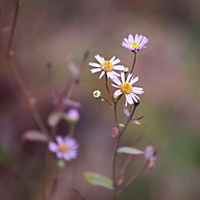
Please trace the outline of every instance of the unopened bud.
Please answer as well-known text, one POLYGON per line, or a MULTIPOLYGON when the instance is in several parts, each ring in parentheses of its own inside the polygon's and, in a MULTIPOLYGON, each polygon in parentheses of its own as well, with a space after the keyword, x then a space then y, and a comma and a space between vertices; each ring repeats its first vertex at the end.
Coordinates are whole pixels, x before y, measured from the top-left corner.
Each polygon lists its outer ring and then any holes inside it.
POLYGON ((119 135, 119 131, 117 127, 113 127, 112 132, 112 137, 114 138, 118 138, 120 134, 119 135))
POLYGON ((70 109, 67 114, 67 117, 68 121, 74 123, 78 121, 80 116, 78 110, 73 108, 74 109, 70 109))
POLYGON ((127 68, 125 68, 124 71, 126 73, 128 73, 129 69, 127 68))
POLYGON ((149 160, 149 166, 150 170, 153 170, 154 166, 155 168, 156 154, 155 156, 156 152, 155 154, 154 149, 152 146, 147 146, 145 150, 145 156, 146 160, 149 160))
POLYGON ((96 89, 93 93, 93 97, 96 99, 102 98, 101 97, 101 91, 97 90, 96 89))
POLYGON ((65 166, 65 161, 61 159, 59 161, 58 159, 57 165, 58 169, 63 169, 65 166))
POLYGON ((150 160, 150 159, 154 154, 154 150, 153 146, 147 146, 144 152, 146 152, 144 154, 146 159, 149 160, 150 160))

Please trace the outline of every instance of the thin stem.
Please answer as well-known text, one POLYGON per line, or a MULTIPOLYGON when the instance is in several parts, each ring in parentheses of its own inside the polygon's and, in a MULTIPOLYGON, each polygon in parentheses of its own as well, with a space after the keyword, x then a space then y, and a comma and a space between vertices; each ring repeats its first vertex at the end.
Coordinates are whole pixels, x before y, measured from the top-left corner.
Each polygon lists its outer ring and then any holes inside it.
POLYGON ((49 199, 51 197, 55 190, 57 184, 58 178, 58 176, 60 171, 61 170, 57 169, 55 174, 52 187, 47 199, 49 199))
POLYGON ((132 73, 136 62, 136 57, 137 53, 135 51, 134 54, 134 58, 132 66, 130 73, 132 73))
POLYGON ((117 196, 122 193, 125 189, 131 185, 137 178, 138 176, 139 178, 140 174, 143 174, 141 173, 145 170, 149 163, 149 159, 148 161, 146 161, 144 165, 131 179, 127 182, 123 188, 121 188, 117 194, 117 196))
POLYGON ((20 5, 20 1, 22 0, 16 0, 15 12, 14 14, 13 21, 11 29, 10 37, 9 38, 7 50, 6 52, 7 56, 9 56, 9 52, 11 49, 13 39, 15 30, 18 17, 19 9, 20 5))
POLYGON ((73 138, 74 134, 75 127, 75 123, 70 123, 69 133, 68 134, 70 138, 73 138))
MULTIPOLYGON (((113 195, 113 200, 117 199, 116 198, 117 189, 116 186, 116 173, 115 175, 116 168, 116 164, 117 150, 119 146, 120 142, 121 134, 120 134, 116 141, 113 152, 112 161, 112 170, 113 186, 114 190, 113 195)), ((114 113, 116 125, 119 131, 119 124, 117 114, 117 103, 115 103, 114 106, 114 113)))
POLYGON ((123 133, 127 127, 130 121, 131 121, 131 117, 132 118, 137 106, 136 107, 135 103, 132 111, 128 119, 123 128, 121 132, 123 133))
MULTIPOLYGON (((120 176, 123 176, 125 170, 131 160, 133 156, 132 154, 129 154, 126 159, 120 170, 120 176)), ((146 126, 145 124, 144 130, 143 128, 142 132, 137 141, 133 146, 134 147, 136 147, 139 142, 141 139, 144 133, 146 126)))
POLYGON ((32 113, 41 131, 49 138, 48 132, 39 114, 34 105, 34 99, 31 97, 29 92, 27 88, 21 78, 21 77, 16 69, 15 65, 14 64, 10 58, 11 57, 7 57, 7 60, 8 64, 12 71, 14 75, 18 85, 24 94, 25 97, 30 110, 31 110, 32 113))
POLYGON ((105 76, 105 80, 107 92, 108 92, 112 100, 112 96, 109 89, 108 84, 108 79, 106 73, 105 76))
POLYGON ((72 188, 72 190, 81 200, 85 200, 76 189, 72 188))
MULTIPOLYGON (((129 123, 135 111, 136 107, 135 104, 131 114, 124 127, 120 133, 119 136, 116 141, 113 152, 112 161, 112 170, 113 184, 114 190, 112 199, 115 200, 117 196, 117 192, 116 177, 115 170, 116 172, 116 162, 117 154, 117 150, 119 146, 121 137, 129 123)), ((119 124, 117 114, 117 103, 115 103, 114 108, 114 113, 115 117, 116 125, 119 131, 119 124)))
POLYGON ((75 86, 79 84, 81 75, 85 66, 87 59, 89 55, 89 53, 90 52, 86 51, 83 57, 82 61, 80 65, 79 70, 77 74, 74 78, 74 79, 71 84, 67 92, 66 91, 68 87, 65 87, 64 93, 67 93, 62 95, 64 96, 62 97, 60 105, 58 107, 57 111, 60 111, 64 109, 66 107, 63 104, 63 99, 70 99, 73 92, 75 88, 75 86))
POLYGON ((102 100, 103 100, 107 102, 110 106, 113 106, 113 104, 109 102, 106 98, 102 97, 101 96, 102 100))

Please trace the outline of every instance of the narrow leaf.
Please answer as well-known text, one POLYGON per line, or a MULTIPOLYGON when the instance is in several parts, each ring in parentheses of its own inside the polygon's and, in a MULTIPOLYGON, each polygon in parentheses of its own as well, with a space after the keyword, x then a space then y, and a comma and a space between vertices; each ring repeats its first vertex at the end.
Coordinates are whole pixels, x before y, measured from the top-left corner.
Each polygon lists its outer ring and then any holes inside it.
POLYGON ((48 117, 47 121, 49 125, 49 126, 54 127, 57 125, 58 125, 58 124, 60 121, 62 114, 61 112, 52 112, 48 117))
POLYGON ((98 186, 102 186, 103 187, 111 190, 115 189, 113 187, 113 181, 110 179, 106 177, 96 173, 85 172, 84 175, 84 177, 90 184, 98 186))
POLYGON ((47 136, 43 133, 37 130, 29 130, 27 131, 23 134, 21 138, 21 142, 25 142, 26 140, 33 141, 48 142, 48 140, 47 136))
POLYGON ((119 148, 118 148, 117 152, 120 153, 134 154, 135 155, 140 154, 144 154, 144 152, 134 148, 130 147, 121 147, 119 148))

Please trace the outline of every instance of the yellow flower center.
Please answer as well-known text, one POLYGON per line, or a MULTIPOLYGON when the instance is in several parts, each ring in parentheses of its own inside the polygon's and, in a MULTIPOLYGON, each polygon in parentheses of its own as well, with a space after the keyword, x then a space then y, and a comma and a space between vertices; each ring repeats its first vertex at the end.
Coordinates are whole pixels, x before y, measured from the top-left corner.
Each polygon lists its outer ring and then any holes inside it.
POLYGON ((59 151, 63 152, 63 153, 68 151, 69 149, 69 147, 65 144, 60 144, 59 147, 59 151))
POLYGON ((106 61, 101 64, 102 69, 106 72, 112 71, 113 69, 113 64, 110 62, 106 60, 106 61))
POLYGON ((140 47, 140 43, 136 42, 132 43, 129 45, 129 46, 134 49, 135 48, 136 48, 140 47))
POLYGON ((132 90, 132 85, 129 83, 125 82, 121 84, 120 88, 122 92, 126 94, 130 94, 132 90))

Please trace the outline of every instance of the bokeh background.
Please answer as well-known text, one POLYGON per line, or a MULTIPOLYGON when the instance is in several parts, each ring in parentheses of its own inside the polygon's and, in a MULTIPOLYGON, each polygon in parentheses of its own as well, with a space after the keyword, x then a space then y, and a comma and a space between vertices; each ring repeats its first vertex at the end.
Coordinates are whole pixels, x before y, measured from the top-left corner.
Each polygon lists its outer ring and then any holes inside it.
MULTIPOLYGON (((46 125, 48 116, 53 109, 51 94, 49 90, 47 63, 51 63, 52 67, 51 85, 57 94, 71 81, 71 75, 67 66, 67 58, 73 57, 78 66, 86 50, 90 52, 88 61, 95 61, 94 55, 98 53, 108 59, 114 55, 120 58, 123 65, 131 67, 133 58, 132 53, 121 47, 121 41, 130 34, 143 34, 149 38, 148 48, 138 53, 137 61, 134 73, 141 78, 137 84, 145 89, 145 93, 141 97, 141 103, 136 112, 136 116, 144 115, 141 124, 147 124, 143 137, 137 148, 143 149, 149 144, 153 145, 158 152, 156 166, 152 173, 147 169, 119 199, 156 200, 166 200, 170 199, 181 200, 199 199, 200 193, 200 105, 199 53, 200 49, 200 1, 196 0, 154 0, 150 1, 144 0, 59 0, 23 0, 21 4, 13 45, 15 64, 31 94, 37 101, 37 107, 46 125)), ((45 159, 47 144, 39 142, 31 142, 21 143, 20 138, 25 131, 31 129, 39 129, 32 115, 8 65, 1 49, 0 54, 0 200, 25 200, 41 199, 42 182, 45 164, 45 159)), ((105 103, 92 98, 92 90, 99 89, 106 93, 103 81, 98 79, 98 74, 90 74, 90 67, 86 65, 79 86, 74 90, 73 99, 81 103, 80 113, 81 117, 76 128, 75 136, 80 144, 79 158, 69 164, 68 168, 61 173, 56 191, 55 199, 59 200, 80 198, 71 191, 71 187, 75 187, 86 200, 111 199, 111 192, 103 188, 90 185, 83 179, 83 172, 90 171, 100 173, 111 178, 111 158, 114 141, 111 136, 111 130, 114 125, 113 110, 105 103)), ((14 0, 1 0, 1 40, 6 47, 9 37, 9 29, 11 25, 14 12, 14 0)), ((127 130, 122 142, 122 146, 131 146, 138 138, 144 127, 131 124, 127 130)), ((144 158, 140 156, 133 159, 125 175, 125 180, 129 179, 144 162, 144 158)), ((65 135, 69 127, 63 120, 59 126, 59 133, 65 135)), ((118 161, 118 168, 127 157, 120 154, 118 161)), ((124 116, 123 111, 119 109, 120 118, 123 122, 124 116)))

